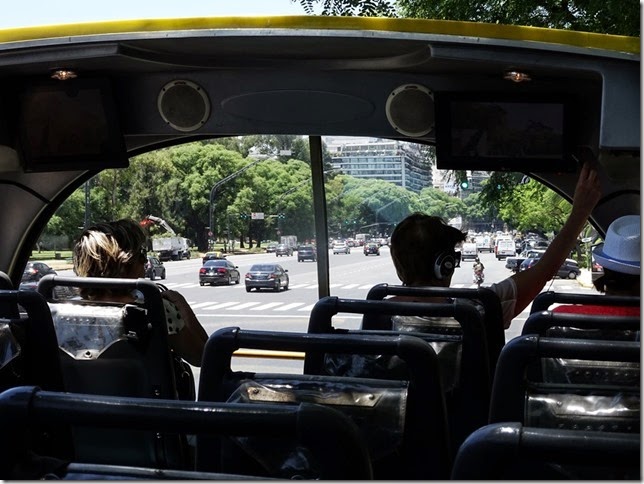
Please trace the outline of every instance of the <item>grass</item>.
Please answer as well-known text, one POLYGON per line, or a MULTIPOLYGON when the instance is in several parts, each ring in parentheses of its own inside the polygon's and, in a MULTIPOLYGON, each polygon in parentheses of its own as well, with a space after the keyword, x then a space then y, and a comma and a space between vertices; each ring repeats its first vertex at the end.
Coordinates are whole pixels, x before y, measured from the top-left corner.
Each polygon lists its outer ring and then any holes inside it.
POLYGON ((72 250, 56 250, 58 251, 50 250, 43 250, 39 251, 37 250, 33 250, 28 260, 53 260, 57 259, 60 260, 64 260, 72 257, 72 250))

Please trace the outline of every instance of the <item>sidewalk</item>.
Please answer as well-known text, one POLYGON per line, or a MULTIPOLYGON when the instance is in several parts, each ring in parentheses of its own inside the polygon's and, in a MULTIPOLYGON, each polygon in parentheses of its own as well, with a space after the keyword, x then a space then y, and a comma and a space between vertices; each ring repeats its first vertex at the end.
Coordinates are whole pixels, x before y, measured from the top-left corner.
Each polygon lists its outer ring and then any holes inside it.
POLYGON ((65 270, 70 270, 73 268, 72 259, 49 259, 47 260, 40 260, 40 262, 43 262, 51 267, 56 271, 65 270))

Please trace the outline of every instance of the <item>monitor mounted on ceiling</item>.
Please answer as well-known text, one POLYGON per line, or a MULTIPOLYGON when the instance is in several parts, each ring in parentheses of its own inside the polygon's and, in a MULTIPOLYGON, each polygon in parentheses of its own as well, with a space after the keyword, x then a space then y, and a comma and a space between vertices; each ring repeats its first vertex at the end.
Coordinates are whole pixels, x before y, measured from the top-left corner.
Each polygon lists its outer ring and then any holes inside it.
POLYGON ((18 149, 23 168, 27 172, 75 170, 98 170, 108 168, 122 168, 128 166, 128 159, 124 139, 121 131, 112 89, 107 79, 77 79, 63 81, 52 81, 44 83, 26 84, 19 101, 18 149))
POLYGON ((455 170, 506 171, 521 172, 575 172, 576 166, 572 153, 571 105, 561 96, 555 95, 455 92, 435 92, 436 126, 436 160, 438 169, 455 170))

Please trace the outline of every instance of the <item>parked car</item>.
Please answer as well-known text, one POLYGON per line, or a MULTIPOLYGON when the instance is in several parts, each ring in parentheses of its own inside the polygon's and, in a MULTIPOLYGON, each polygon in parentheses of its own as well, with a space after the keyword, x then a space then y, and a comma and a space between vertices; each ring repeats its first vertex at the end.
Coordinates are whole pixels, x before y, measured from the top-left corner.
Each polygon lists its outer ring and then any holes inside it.
POLYGON ((273 243, 266 245, 266 252, 269 253, 275 253, 277 248, 277 244, 273 243))
MULTIPOLYGON (((566 259, 557 272, 556 276, 562 278, 575 279, 579 276, 581 272, 579 268, 578 264, 575 260, 571 259, 566 259)), ((528 258, 523 261, 520 266, 520 271, 525 270, 535 265, 540 259, 540 257, 535 257, 533 258, 528 258)))
POLYGON ((277 245, 275 253, 276 253, 276 256, 292 256, 293 254, 293 248, 284 244, 280 244, 278 245, 277 245))
POLYGON ((209 284, 213 285, 218 284, 223 284, 228 285, 232 282, 239 285, 241 276, 237 266, 225 259, 207 260, 200 269, 199 272, 199 281, 200 285, 209 284))
POLYGON ((246 292, 249 292, 253 289, 271 289, 278 293, 281 289, 288 290, 289 284, 289 280, 288 271, 278 264, 253 264, 245 277, 246 292))
POLYGON ((363 252, 365 256, 367 256, 371 254, 380 255, 380 248, 378 244, 373 242, 369 242, 363 245, 363 252))
POLYGON ((335 243, 333 246, 332 250, 334 255, 337 254, 350 254, 350 248, 345 244, 347 243, 335 243))
POLYGON ((166 269, 163 263, 156 257, 152 256, 148 256, 145 265, 145 277, 151 280, 155 280, 158 275, 162 279, 166 279, 166 269))
POLYGON ((202 258, 202 262, 204 265, 206 261, 211 260, 221 260, 226 259, 226 257, 223 253, 219 251, 214 251, 216 252, 207 252, 202 258))
POLYGON ((305 260, 312 260, 314 263, 317 259, 316 248, 311 245, 303 245, 298 248, 298 262, 301 262, 305 260))
POLYGON ((506 258, 506 262, 505 267, 515 272, 519 271, 521 263, 527 258, 541 257, 542 254, 545 253, 545 250, 539 249, 529 249, 525 250, 515 257, 510 257, 506 258))
POLYGON ((44 262, 28 262, 24 270, 19 287, 20 290, 36 290, 38 283, 42 277, 48 274, 57 275, 56 271, 44 262))

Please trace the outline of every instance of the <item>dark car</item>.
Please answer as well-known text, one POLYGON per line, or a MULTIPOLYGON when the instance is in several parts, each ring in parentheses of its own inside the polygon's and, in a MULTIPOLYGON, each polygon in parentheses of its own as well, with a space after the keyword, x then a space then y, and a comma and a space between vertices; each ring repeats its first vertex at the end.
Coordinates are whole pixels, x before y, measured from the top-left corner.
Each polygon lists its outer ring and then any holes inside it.
POLYGON ((151 280, 155 280, 158 275, 162 279, 166 279, 166 269, 163 263, 157 257, 148 256, 147 261, 145 265, 145 277, 151 280))
POLYGON ((232 283, 239 284, 241 277, 238 267, 231 262, 225 259, 215 259, 206 261, 200 269, 199 272, 199 281, 200 285, 209 284, 214 285, 219 284, 228 285, 232 283))
POLYGON ((364 255, 367 256, 371 254, 380 255, 380 248, 378 244, 377 243, 369 242, 364 245, 363 248, 364 255))
POLYGON ((278 264, 253 264, 245 277, 246 292, 250 292, 253 289, 271 289, 278 293, 281 289, 288 290, 289 284, 289 280, 288 271, 278 264))
POLYGON ((42 262, 29 262, 24 269, 20 284, 19 289, 24 290, 36 290, 39 280, 44 276, 48 274, 57 275, 56 271, 48 265, 42 262))
POLYGON ((217 251, 215 252, 207 252, 202 258, 202 263, 204 264, 209 260, 226 260, 226 256, 221 252, 217 251))
POLYGON ((507 257, 505 267, 515 272, 519 272, 521 263, 527 258, 541 257, 542 254, 545 253, 545 250, 539 249, 529 249, 525 250, 515 257, 507 257))
POLYGON ((275 252, 277 257, 278 256, 292 256, 293 254, 293 248, 285 244, 279 244, 276 248, 275 252))
POLYGON ((313 245, 303 245, 298 248, 298 262, 301 262, 305 260, 311 260, 314 262, 317 260, 316 249, 313 245))
MULTIPOLYGON (((581 273, 577 262, 571 259, 566 259, 557 272, 556 276, 560 278, 576 279, 581 273)), ((520 264, 520 271, 525 270, 535 265, 541 258, 527 258, 520 264)))

